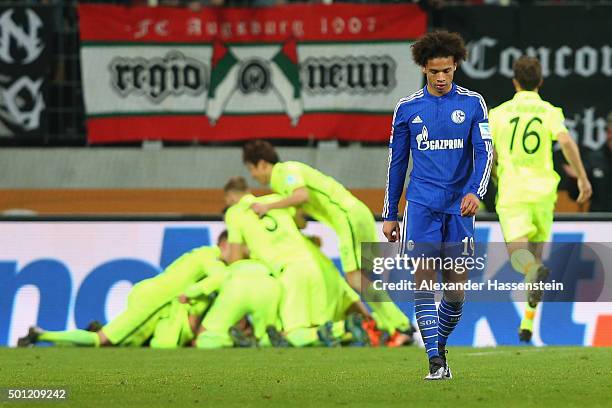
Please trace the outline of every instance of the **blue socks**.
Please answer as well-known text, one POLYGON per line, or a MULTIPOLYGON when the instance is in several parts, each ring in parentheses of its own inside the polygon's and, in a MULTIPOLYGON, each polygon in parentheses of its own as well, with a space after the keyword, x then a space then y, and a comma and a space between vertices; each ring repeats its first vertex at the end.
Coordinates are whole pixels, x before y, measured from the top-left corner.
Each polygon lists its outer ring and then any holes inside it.
POLYGON ((418 325, 425 347, 428 357, 431 358, 439 355, 438 348, 446 345, 449 336, 457 325, 462 315, 464 301, 454 302, 450 302, 443 298, 437 310, 433 291, 415 291, 415 312, 418 325))
POLYGON ((436 307, 434 295, 434 291, 415 291, 415 313, 418 326, 429 358, 438 356, 438 314, 436 307))
POLYGON ((454 302, 450 302, 443 298, 438 308, 438 314, 439 318, 437 334, 437 341, 440 346, 445 346, 449 336, 457 325, 462 315, 462 312, 464 301, 454 302))

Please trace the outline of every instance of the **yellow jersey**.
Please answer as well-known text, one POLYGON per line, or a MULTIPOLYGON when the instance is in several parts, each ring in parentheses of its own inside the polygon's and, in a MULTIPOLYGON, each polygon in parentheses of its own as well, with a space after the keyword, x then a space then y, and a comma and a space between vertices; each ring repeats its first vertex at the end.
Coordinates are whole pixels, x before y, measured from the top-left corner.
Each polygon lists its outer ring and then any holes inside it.
POLYGON ((489 114, 489 124, 497 157, 498 194, 497 199, 497 206, 527 202, 555 201, 558 182, 560 178, 553 168, 552 146, 559 133, 568 131, 564 124, 564 116, 561 109, 541 99, 538 93, 533 91, 518 91, 512 99, 491 110, 489 114))

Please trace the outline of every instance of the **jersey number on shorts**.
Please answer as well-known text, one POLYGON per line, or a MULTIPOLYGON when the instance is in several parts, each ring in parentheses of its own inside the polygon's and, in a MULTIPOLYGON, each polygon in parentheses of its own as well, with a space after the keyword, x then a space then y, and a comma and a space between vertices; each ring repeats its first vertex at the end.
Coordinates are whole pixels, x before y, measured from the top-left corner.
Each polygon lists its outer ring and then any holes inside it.
MULTIPOLYGON (((537 151, 540 146, 540 135, 534 130, 528 131, 533 122, 538 122, 541 126, 542 120, 538 117, 533 117, 527 124, 523 133, 522 140, 522 146, 524 151, 528 154, 533 154, 537 151), (528 148, 527 143, 527 139, 535 137, 535 147, 528 148)), ((510 152, 513 150, 514 140, 519 121, 519 117, 515 117, 510 120, 510 123, 514 123, 514 127, 511 139, 510 152)), ((529 144, 533 145, 533 141, 529 144)))

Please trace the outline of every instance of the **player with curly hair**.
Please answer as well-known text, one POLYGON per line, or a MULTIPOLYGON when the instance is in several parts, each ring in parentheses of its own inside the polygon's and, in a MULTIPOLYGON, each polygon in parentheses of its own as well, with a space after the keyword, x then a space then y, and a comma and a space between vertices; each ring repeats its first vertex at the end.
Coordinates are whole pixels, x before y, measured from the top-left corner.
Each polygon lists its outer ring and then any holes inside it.
MULTIPOLYGON (((391 243, 402 239, 408 249, 416 245, 426 245, 433 256, 438 256, 464 243, 473 243, 474 231, 474 216, 487 189, 493 158, 493 147, 488 125, 487 107, 481 95, 453 83, 454 74, 467 52, 464 42, 459 34, 445 31, 434 31, 420 38, 412 47, 413 59, 422 69, 427 81, 425 87, 398 102, 394 112, 390 140, 389 160, 383 214, 383 232, 391 243), (413 161, 402 231, 397 218, 398 204, 403 191, 410 153, 413 161)), ((415 290, 415 309, 417 321, 429 360, 429 372, 425 379, 434 380, 453 378, 446 362, 446 341, 461 318, 464 301, 464 292, 460 290, 446 290, 437 308, 432 290, 415 290)), ((438 271, 419 268, 415 274, 416 287, 421 289, 424 281, 430 289, 438 271)), ((443 269, 442 276, 444 282, 466 282, 467 274, 443 269)))

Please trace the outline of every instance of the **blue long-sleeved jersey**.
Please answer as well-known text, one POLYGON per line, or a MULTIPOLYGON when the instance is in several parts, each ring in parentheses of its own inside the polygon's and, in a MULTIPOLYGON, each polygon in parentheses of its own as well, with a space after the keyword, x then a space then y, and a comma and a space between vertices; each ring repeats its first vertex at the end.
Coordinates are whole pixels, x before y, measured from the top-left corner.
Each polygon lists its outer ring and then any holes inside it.
POLYGON ((488 125, 487 107, 481 95, 453 84, 451 91, 440 97, 429 94, 426 86, 410 96, 399 101, 395 109, 389 147, 389 162, 385 198, 382 216, 384 220, 397 220, 398 204, 403 191, 410 152, 412 154, 413 164, 406 199, 426 206, 435 211, 451 214, 460 214, 460 204, 464 194, 471 193, 482 199, 485 195, 490 175, 493 158, 493 147, 488 125))

